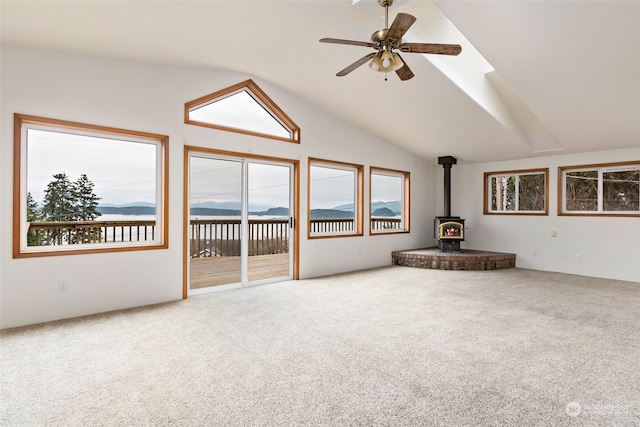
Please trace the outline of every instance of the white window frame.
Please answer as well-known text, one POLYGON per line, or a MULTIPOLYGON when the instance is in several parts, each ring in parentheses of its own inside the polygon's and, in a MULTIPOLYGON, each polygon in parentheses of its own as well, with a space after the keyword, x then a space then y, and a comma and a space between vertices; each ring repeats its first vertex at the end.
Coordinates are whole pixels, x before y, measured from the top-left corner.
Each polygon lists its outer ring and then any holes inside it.
POLYGON ((623 216, 640 217, 640 210, 628 211, 609 211, 604 209, 604 174, 608 172, 620 172, 640 170, 640 160, 638 161, 622 162, 601 164, 570 166, 563 166, 558 168, 558 181, 559 185, 558 198, 558 215, 565 216, 623 216), (581 211, 567 210, 566 190, 567 180, 567 175, 573 172, 597 172, 598 177, 597 190, 597 210, 581 211))
POLYGON ((537 169, 484 172, 484 199, 483 214, 488 215, 548 215, 549 197, 549 168, 539 168, 537 169), (544 179, 544 210, 522 210, 519 208, 520 200, 520 188, 519 184, 521 176, 529 176, 532 175, 543 175, 544 179), (492 208, 492 187, 491 182, 495 177, 514 176, 516 180, 515 191, 515 210, 498 210, 492 208))

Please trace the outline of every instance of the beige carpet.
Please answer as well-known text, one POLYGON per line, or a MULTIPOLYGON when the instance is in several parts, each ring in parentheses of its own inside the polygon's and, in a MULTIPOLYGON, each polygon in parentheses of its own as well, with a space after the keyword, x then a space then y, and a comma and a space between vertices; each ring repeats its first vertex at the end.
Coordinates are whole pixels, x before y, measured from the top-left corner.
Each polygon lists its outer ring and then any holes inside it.
POLYGON ((1 331, 0 425, 5 426, 405 426, 585 426, 640 426, 640 284, 518 269, 479 272, 424 270, 395 266, 310 280, 293 281, 193 297, 185 301, 10 330, 1 331))

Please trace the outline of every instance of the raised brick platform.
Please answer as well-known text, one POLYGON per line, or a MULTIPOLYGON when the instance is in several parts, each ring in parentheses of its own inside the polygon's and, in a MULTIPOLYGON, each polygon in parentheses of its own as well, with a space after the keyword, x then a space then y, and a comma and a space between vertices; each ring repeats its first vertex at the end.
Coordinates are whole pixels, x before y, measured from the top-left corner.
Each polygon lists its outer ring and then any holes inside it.
POLYGON ((462 250, 458 252, 441 252, 437 247, 420 249, 392 252, 392 264, 397 265, 417 268, 447 270, 465 270, 469 271, 492 270, 515 268, 516 254, 471 250, 462 250))

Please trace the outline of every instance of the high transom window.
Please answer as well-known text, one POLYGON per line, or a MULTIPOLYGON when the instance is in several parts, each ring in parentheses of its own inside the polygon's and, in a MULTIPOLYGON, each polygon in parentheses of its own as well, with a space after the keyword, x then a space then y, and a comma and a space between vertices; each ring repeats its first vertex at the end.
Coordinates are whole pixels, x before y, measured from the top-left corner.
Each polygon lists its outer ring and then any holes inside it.
POLYGON ((185 123, 217 129, 296 143, 300 143, 300 132, 299 128, 251 79, 236 85, 202 97, 185 104, 185 123))

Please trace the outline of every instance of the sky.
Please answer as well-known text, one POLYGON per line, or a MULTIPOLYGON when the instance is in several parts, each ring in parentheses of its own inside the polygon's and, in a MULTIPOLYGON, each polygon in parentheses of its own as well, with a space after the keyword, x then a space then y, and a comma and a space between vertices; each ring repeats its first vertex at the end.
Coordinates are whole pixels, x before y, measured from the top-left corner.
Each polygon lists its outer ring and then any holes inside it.
MULTIPOLYGON (((229 207, 231 203, 239 207, 241 200, 241 188, 242 166, 241 161, 193 156, 190 160, 190 202, 192 206, 204 203, 217 203, 224 207, 229 207)), ((249 210, 261 210, 271 207, 289 207, 290 168, 286 166, 248 162, 248 188, 249 210)), ((310 171, 312 199, 311 209, 328 209, 347 204, 353 204, 355 188, 355 177, 353 172, 339 168, 312 166, 310 171)), ((383 175, 373 175, 374 189, 372 196, 373 201, 399 201, 402 194, 402 178, 383 175)))
POLYGON ((101 198, 99 204, 125 204, 135 202, 155 203, 156 193, 156 159, 157 145, 152 143, 140 143, 39 130, 29 129, 27 145, 27 190, 37 202, 41 203, 48 183, 53 180, 53 174, 66 173, 71 181, 76 181, 82 174, 86 174, 89 180, 95 184, 94 193, 101 198))
POLYGON ((311 188, 310 205, 310 209, 329 209, 337 206, 354 203, 356 187, 356 174, 354 170, 346 170, 312 165, 310 171, 311 188))
POLYGON ((284 138, 291 138, 290 132, 278 121, 260 104, 246 91, 244 90, 200 107, 193 109, 189 112, 189 118, 197 121, 241 129, 251 130, 255 132, 278 136, 284 138))
MULTIPOLYGON (((241 197, 242 162, 233 160, 217 159, 193 156, 190 160, 190 201, 191 205, 209 202, 240 205, 241 197)), ((289 207, 289 200, 290 168, 286 166, 256 163, 248 163, 248 190, 249 210, 261 210, 270 207, 289 207)))
MULTIPOLYGON (((100 198, 99 205, 122 205, 142 202, 155 204, 158 144, 144 142, 136 142, 35 129, 29 129, 27 143, 27 190, 38 204, 42 204, 45 190, 55 174, 65 173, 73 183, 84 173, 94 184, 94 193, 100 198)), ((240 204, 241 175, 241 161, 193 157, 190 161, 190 205, 210 202, 240 204)), ((249 210, 265 210, 271 207, 289 207, 290 168, 283 165, 265 164, 249 162, 248 184, 249 210)), ((327 209, 346 204, 353 204, 355 187, 354 172, 340 168, 312 166, 310 171, 311 185, 311 209, 327 209)), ((396 201, 401 199, 401 178, 373 175, 372 201, 396 201)))
MULTIPOLYGON (((191 186, 190 191, 191 206, 207 202, 226 203, 234 203, 239 206, 241 199, 241 187, 242 165, 239 161, 193 156, 190 161, 191 186)), ((261 210, 270 207, 289 207, 289 197, 290 167, 249 162, 248 171, 248 188, 249 210, 261 210)), ((311 209, 328 209, 347 204, 353 204, 355 187, 354 173, 343 169, 312 166, 311 171, 312 202, 311 209)), ((398 201, 402 192, 402 179, 396 176, 373 175, 374 189, 372 196, 373 201, 398 201)))

